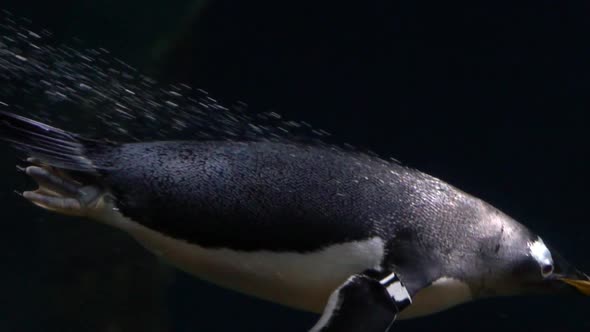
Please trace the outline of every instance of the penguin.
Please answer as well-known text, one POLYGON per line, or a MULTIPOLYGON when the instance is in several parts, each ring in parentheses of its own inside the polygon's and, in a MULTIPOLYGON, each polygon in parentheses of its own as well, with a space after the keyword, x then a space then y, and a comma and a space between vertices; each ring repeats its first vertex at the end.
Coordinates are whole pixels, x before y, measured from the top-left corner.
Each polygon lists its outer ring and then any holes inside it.
POLYGON ((39 185, 36 190, 23 192, 22 196, 41 208, 58 213, 95 220, 126 232, 150 251, 181 270, 224 287, 294 308, 322 314, 309 332, 385 332, 391 330, 395 320, 429 315, 468 301, 494 296, 507 296, 532 293, 590 295, 590 278, 570 264, 527 227, 485 202, 425 173, 375 156, 328 146, 290 141, 254 140, 164 141, 122 143, 84 137, 8 112, 0 112, 0 138, 27 156, 28 166, 22 169, 39 185))

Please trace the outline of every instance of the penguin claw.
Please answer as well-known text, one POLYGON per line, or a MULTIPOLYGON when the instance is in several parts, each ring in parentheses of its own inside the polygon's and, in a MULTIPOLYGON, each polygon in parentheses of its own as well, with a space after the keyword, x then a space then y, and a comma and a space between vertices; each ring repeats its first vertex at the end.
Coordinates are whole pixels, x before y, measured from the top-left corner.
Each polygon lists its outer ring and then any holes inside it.
POLYGON ((77 195, 80 193, 80 189, 81 185, 74 181, 52 173, 48 169, 36 166, 30 166, 25 169, 26 174, 32 178, 41 186, 60 195, 77 195))
POLYGON ((79 201, 73 198, 49 196, 50 195, 43 194, 36 192, 27 191, 23 193, 23 197, 29 200, 35 204, 49 210, 60 212, 65 214, 76 215, 84 215, 82 207, 79 201))
MULTIPOLYGON (((25 191, 22 196, 36 205, 48 210, 68 215, 77 216, 90 216, 97 209, 103 193, 97 186, 86 186, 72 179, 59 170, 46 166, 29 166, 24 169, 25 173, 33 179, 38 184, 39 188, 34 191, 25 191)), ((32 162, 31 157, 27 161, 32 162)))
POLYGON ((28 157, 27 159, 26 157, 26 162, 27 162, 34 165, 41 166, 44 164, 38 158, 32 157, 28 157))
POLYGON ((92 215, 98 205, 101 195, 98 188, 91 186, 81 187, 78 195, 72 196, 52 195, 54 194, 44 189, 38 189, 34 191, 26 191, 22 193, 22 196, 36 205, 45 209, 67 215, 76 216, 88 216, 92 215))

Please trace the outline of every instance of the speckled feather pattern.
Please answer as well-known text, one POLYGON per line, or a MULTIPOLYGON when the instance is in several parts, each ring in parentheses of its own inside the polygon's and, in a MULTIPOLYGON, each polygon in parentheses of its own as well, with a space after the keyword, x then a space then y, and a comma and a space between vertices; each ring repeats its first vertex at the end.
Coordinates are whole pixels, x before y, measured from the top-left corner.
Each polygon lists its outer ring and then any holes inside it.
POLYGON ((202 248, 225 248, 236 252, 313 253, 334 245, 378 239, 385 247, 378 254, 383 269, 397 272, 411 292, 444 277, 466 281, 475 292, 495 289, 494 280, 508 280, 522 252, 528 252, 527 244, 536 238, 523 226, 484 202, 424 173, 362 153, 321 145, 312 145, 287 141, 174 141, 121 144, 87 139, 11 113, 0 112, 0 138, 26 154, 69 173, 86 185, 95 185, 106 189, 114 196, 116 208, 126 217, 169 238, 179 239, 202 248))
MULTIPOLYGON (((487 204, 435 178, 415 170, 368 155, 320 146, 311 146, 292 143, 211 141, 207 142, 158 142, 126 144, 89 153, 89 158, 105 168, 103 181, 116 197, 118 207, 124 215, 159 232, 206 247, 223 247, 246 251, 263 250, 309 252, 332 244, 378 236, 386 240, 387 255, 385 264, 398 266, 401 274, 420 270, 420 277, 433 280, 441 275, 469 274, 458 270, 467 261, 478 262, 482 255, 493 255, 500 250, 499 245, 505 227, 521 227, 487 204), (498 222, 489 219, 498 216, 498 222)), ((423 284, 426 280, 416 280, 416 284, 423 284)))

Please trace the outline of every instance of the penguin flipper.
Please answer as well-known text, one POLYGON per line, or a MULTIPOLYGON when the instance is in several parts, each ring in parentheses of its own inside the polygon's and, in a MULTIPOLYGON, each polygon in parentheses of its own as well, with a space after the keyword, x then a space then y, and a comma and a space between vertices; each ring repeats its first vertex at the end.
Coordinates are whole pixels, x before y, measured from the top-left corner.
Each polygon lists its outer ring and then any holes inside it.
POLYGON ((399 312, 412 303, 407 291, 397 276, 393 273, 380 280, 376 279, 364 273, 352 276, 332 293, 322 315, 316 324, 309 332, 385 332, 389 331, 399 312))

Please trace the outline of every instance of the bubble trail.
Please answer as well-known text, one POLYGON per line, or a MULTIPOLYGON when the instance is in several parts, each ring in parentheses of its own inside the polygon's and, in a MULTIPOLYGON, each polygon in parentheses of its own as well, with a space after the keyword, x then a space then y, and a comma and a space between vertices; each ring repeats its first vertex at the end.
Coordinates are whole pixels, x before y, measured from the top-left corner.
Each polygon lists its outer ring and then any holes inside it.
POLYGON ((284 120, 276 112, 258 113, 246 112, 246 104, 239 102, 229 107, 224 106, 201 89, 195 89, 183 83, 165 85, 146 75, 102 48, 87 48, 78 40, 69 45, 56 41, 49 30, 33 31, 29 20, 17 17, 5 11, 0 19, 0 108, 6 109, 51 123, 59 122, 59 126, 91 136, 104 136, 116 140, 217 139, 300 140, 321 143, 322 139, 330 135, 324 131, 311 129, 304 124, 284 120), (75 127, 80 123, 89 124, 84 128, 75 127))

